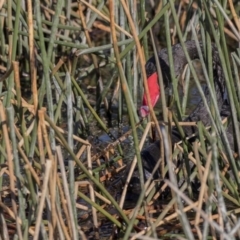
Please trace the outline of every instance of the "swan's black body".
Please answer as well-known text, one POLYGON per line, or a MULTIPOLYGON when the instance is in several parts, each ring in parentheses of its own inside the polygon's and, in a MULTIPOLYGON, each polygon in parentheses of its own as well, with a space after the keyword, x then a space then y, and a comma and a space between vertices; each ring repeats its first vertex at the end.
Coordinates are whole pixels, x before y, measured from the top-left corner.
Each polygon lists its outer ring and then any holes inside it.
MULTIPOLYGON (((218 104, 218 111, 221 112, 224 102, 225 81, 223 72, 220 61, 218 51, 213 43, 212 47, 213 69, 215 90, 218 104)), ((150 172, 152 171, 156 163, 160 157, 160 142, 156 141, 144 150, 141 153, 144 168, 150 172)), ((194 110, 184 121, 188 122, 189 121, 194 122, 201 121, 205 125, 211 125, 210 118, 204 105, 203 101, 201 101, 194 110)), ((183 51, 181 44, 177 44, 172 47, 172 51, 174 62, 174 66, 176 77, 180 74, 187 63, 187 60, 183 51)), ((170 71, 169 66, 167 49, 164 49, 159 52, 158 56, 162 71, 163 78, 165 86, 169 85, 170 79, 170 71)), ((198 53, 195 41, 187 41, 185 44, 186 47, 191 60, 199 59, 198 53)), ((152 75, 156 71, 155 58, 153 57, 147 61, 146 66, 146 72, 148 77, 152 75)), ((180 137, 176 128, 173 128, 172 137, 172 142, 173 144, 179 141, 180 137)), ((197 129, 193 127, 182 127, 187 137, 188 136, 192 135, 197 129)), ((210 103, 210 95, 207 88, 205 92, 206 98, 208 103, 210 103)), ((203 53, 203 45, 204 44, 200 43, 201 50, 203 53)))

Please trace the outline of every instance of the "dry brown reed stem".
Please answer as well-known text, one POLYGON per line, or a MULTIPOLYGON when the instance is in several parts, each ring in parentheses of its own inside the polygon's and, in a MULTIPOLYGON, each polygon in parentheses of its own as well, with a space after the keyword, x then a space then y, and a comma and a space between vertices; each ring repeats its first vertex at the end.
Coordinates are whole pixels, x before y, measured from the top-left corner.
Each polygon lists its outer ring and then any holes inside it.
POLYGON ((37 111, 38 105, 38 101, 37 82, 37 76, 36 61, 35 54, 34 37, 34 33, 33 14, 32 16, 33 11, 32 6, 32 2, 31 0, 27 0, 28 17, 28 21, 29 47, 29 53, 30 67, 31 85, 32 89, 33 103, 35 111, 35 114, 37 111))
POLYGON ((12 72, 13 71, 13 67, 11 63, 10 67, 0 79, 0 82, 2 82, 8 78, 12 72))
MULTIPOLYGON (((90 185, 92 184, 88 181, 77 181, 79 182, 75 182, 75 198, 77 198, 78 194, 78 190, 79 186, 85 187, 90 185)), ((106 198, 100 194, 96 191, 94 191, 95 196, 104 202, 109 205, 110 204, 112 203, 106 198)), ((84 209, 83 207, 82 209, 84 209)), ((88 207, 87 208, 88 210, 88 207)))
POLYGON ((1 65, 0 64, 0 69, 2 72, 6 72, 7 70, 7 68, 1 65))
MULTIPOLYGON (((212 157, 212 153, 211 151, 208 155, 207 160, 204 171, 201 170, 199 165, 197 162, 198 171, 199 175, 201 175, 203 176, 200 178, 201 186, 201 187, 198 199, 199 204, 198 206, 198 210, 196 211, 195 222, 194 224, 197 230, 198 234, 200 237, 202 236, 201 231, 198 225, 199 225, 200 221, 200 211, 202 208, 203 201, 205 200, 206 203, 208 196, 207 190, 208 188, 206 184, 207 183, 207 179, 209 175, 210 168, 212 157), (204 174, 202 175, 202 171, 204 174)), ((197 152, 198 153, 197 149, 193 149, 197 152)), ((195 154, 196 156, 196 153, 195 154)))
MULTIPOLYGON (((28 103, 22 98, 21 99, 21 103, 22 107, 24 107, 28 109, 30 113, 31 112, 34 116, 35 115, 34 108, 34 106, 28 103)), ((15 105, 17 105, 16 101, 17 103, 17 101, 13 99, 11 99, 11 103, 15 105)), ((14 89, 12 89, 12 92, 15 96, 16 94, 16 90, 14 89)))
POLYGON ((223 175, 224 177, 225 175, 228 171, 230 166, 229 162, 225 154, 223 153, 222 152, 222 157, 225 163, 225 165, 222 171, 221 171, 223 175))
POLYGON ((111 102, 115 101, 113 100, 116 99, 117 99, 119 91, 120 91, 121 84, 120 79, 120 77, 117 77, 117 80, 115 84, 115 87, 112 94, 111 102))
MULTIPOLYGON (((151 225, 151 223, 157 222, 155 221, 158 219, 147 216, 146 218, 146 216, 138 215, 137 214, 136 219, 142 220, 146 220, 148 223, 148 225, 151 225)), ((149 214, 150 213, 147 208, 146 206, 144 211, 146 211, 144 212, 149 214)))
MULTIPOLYGON (((175 23, 173 29, 173 30, 171 38, 171 42, 172 44, 176 44, 175 39, 176 41, 177 29, 175 23)), ((179 22, 180 23, 181 23, 180 16, 183 2, 181 0, 178 7, 178 9, 177 14, 179 22)), ((170 13, 172 12, 170 11, 169 11, 170 13)), ((169 17, 170 19, 170 14, 169 17)), ((184 26, 186 26, 185 24, 184 26)))
POLYGON ((50 176, 49 186, 51 197, 50 201, 51 203, 51 223, 49 223, 49 239, 52 239, 53 237, 53 233, 55 229, 56 225, 56 210, 55 206, 56 186, 56 167, 55 158, 52 152, 49 141, 45 123, 44 118, 45 110, 46 112, 45 108, 41 108, 43 109, 38 110, 39 122, 40 127, 41 125, 42 134, 45 144, 48 154, 48 156, 52 162, 52 173, 50 176))
MULTIPOLYGON (((55 137, 57 141, 61 144, 62 144, 61 138, 60 140, 58 137, 55 137)), ((87 146, 91 143, 88 143, 88 145, 83 145, 86 146, 87 146)), ((74 136, 73 134, 73 138, 74 140, 74 136)), ((76 138, 78 138, 77 136, 76 138)), ((56 127, 57 129, 57 126, 56 127)), ((80 151, 80 150, 79 149, 79 151, 80 151)), ((76 156, 77 156, 77 155, 76 154, 76 156)), ((80 158, 80 157, 79 156, 79 158, 80 158)))
POLYGON ((79 160, 80 158, 85 150, 86 150, 87 146, 88 145, 85 145, 81 146, 81 147, 77 153, 76 156, 79 160))
MULTIPOLYGON (((239 209, 232 210, 227 212, 228 215, 233 214, 239 214, 240 213, 240 209, 238 208, 239 209)), ((215 214, 210 216, 211 218, 211 220, 217 220, 219 218, 219 214, 215 214)), ((202 217, 199 222, 200 223, 204 222, 205 221, 202 217)), ((194 225, 195 221, 196 220, 192 220, 192 221, 189 222, 194 225)))
MULTIPOLYGON (((78 8, 79 12, 78 10, 79 15, 82 25, 86 38, 88 46, 90 47, 94 47, 93 46, 89 33, 89 29, 88 31, 84 15, 83 14, 82 5, 79 1, 78 6, 78 8)), ((92 54, 91 55, 95 69, 98 69, 98 64, 96 55, 92 54)))
POLYGON ((78 193, 78 188, 81 187, 88 187, 89 183, 88 181, 77 181, 75 182, 74 195, 75 193, 74 198, 77 199, 78 193))
MULTIPOLYGON (((122 194, 119 204, 120 207, 123 208, 124 203, 127 191, 128 185, 129 184, 133 173, 137 163, 137 157, 135 156, 132 162, 127 178, 125 184, 123 188, 122 194)), ((150 123, 152 122, 148 122, 147 126, 146 127, 143 135, 139 145, 139 149, 141 150, 145 141, 152 124, 150 123)))
POLYGON ((68 230, 65 225, 62 217, 61 210, 61 209, 56 208, 57 217, 59 221, 61 228, 63 232, 64 236, 67 240, 71 240, 71 239, 68 233, 68 230))
MULTIPOLYGON (((199 9, 197 2, 193 2, 193 4, 191 1, 191 7, 196 10, 197 9, 199 9)), ((187 4, 187 7, 190 3, 190 1, 188 0, 182 0, 183 4, 184 2, 186 6, 187 4)))
MULTIPOLYGON (((159 1, 159 3, 157 7, 155 8, 156 10, 155 11, 155 15, 161 11, 163 3, 163 1, 161 1, 163 0, 159 1)), ((155 1, 154 1, 155 3, 157 2, 155 1)))
POLYGON ((48 154, 49 159, 52 161, 54 161, 54 159, 50 145, 48 137, 48 134, 46 128, 46 123, 45 125, 46 121, 44 119, 44 115, 46 111, 46 110, 47 109, 43 108, 39 110, 38 109, 39 124, 40 124, 42 129, 42 133, 45 144, 48 154))
POLYGON ((89 209, 88 207, 78 203, 76 203, 76 208, 86 211, 90 210, 89 209))
MULTIPOLYGON (((193 152, 190 152, 188 155, 189 160, 190 160, 197 166, 198 166, 197 161, 193 156, 193 152)), ((202 172, 206 171, 204 170, 206 169, 202 166, 199 166, 199 170, 202 172)), ((198 173, 200 174, 199 171, 198 173)))
MULTIPOLYGON (((30 172, 36 176, 37 177, 34 177, 37 182, 38 183, 40 184, 38 177, 35 171, 32 167, 27 157, 24 152, 21 148, 23 144, 23 139, 20 133, 18 128, 17 128, 15 124, 14 126, 15 132, 19 140, 18 145, 18 150, 22 157, 24 161, 27 165, 29 165, 30 172)), ((32 129, 31 126, 32 124, 32 127, 34 123, 32 123, 28 129, 26 135, 27 137, 30 133, 32 129)))
POLYGON ((51 14, 50 14, 48 10, 50 8, 46 8, 45 6, 45 10, 44 8, 42 12, 46 19, 50 21, 52 18, 52 16, 50 15, 55 15, 56 14, 54 10, 51 9, 53 14, 51 14))
MULTIPOLYGON (((212 1, 216 4, 216 6, 221 14, 223 15, 224 19, 231 29, 233 33, 234 33, 238 40, 239 42, 240 40, 240 32, 238 32, 233 23, 228 16, 224 10, 220 2, 216 0, 212 1)), ((215 15, 215 11, 214 14, 212 13, 214 15, 215 15)), ((211 12, 213 12, 212 10, 211 12)))
MULTIPOLYGON (((9 208, 0 200, 0 208, 6 212, 7 212, 7 213, 11 218, 15 220, 15 222, 20 223, 18 224, 22 225, 22 221, 19 217, 15 218, 15 215, 13 211, 9 208)), ((28 231, 32 236, 34 235, 34 231, 30 228, 29 227, 28 231)))
MULTIPOLYGON (((152 181, 150 185, 147 187, 146 186, 147 183, 145 183, 145 189, 147 189, 145 194, 146 194, 147 197, 151 191, 156 184, 156 181, 152 181)), ((148 205, 149 205, 149 204, 148 203, 148 205)))
POLYGON ((67 59, 65 57, 61 57, 56 65, 54 65, 54 66, 51 73, 53 77, 56 73, 66 61, 67 59))
MULTIPOLYGON (((155 201, 160 197, 161 193, 163 193, 167 187, 167 185, 168 184, 164 183, 157 193, 153 196, 152 200, 148 203, 148 205, 152 205, 154 202, 155 201)), ((174 170, 175 174, 176 176, 180 170, 180 168, 177 168, 174 170)))
MULTIPOLYGON (((231 31, 227 28, 225 26, 224 31, 225 34, 226 32, 226 36, 227 35, 233 39, 233 40, 238 41, 240 40, 235 36, 236 35, 231 32, 233 31, 231 31)), ((216 23, 216 25, 217 25, 217 24, 216 23)))
MULTIPOLYGON (((47 7, 42 4, 40 5, 42 9, 49 13, 53 16, 55 15, 55 11, 47 7)), ((59 18, 63 20, 67 20, 67 17, 64 15, 59 15, 59 18)), ((50 16, 49 18, 51 18, 50 16)))
MULTIPOLYGON (((107 26, 101 23, 101 22, 96 20, 93 24, 94 27, 106 32, 110 33, 111 31, 110 27, 107 26)), ((116 34, 119 35, 119 34, 120 33, 116 34)))
POLYGON ((47 186, 49 182, 50 172, 52 165, 52 161, 50 160, 46 160, 45 169, 43 180, 42 190, 39 205, 38 203, 37 217, 35 227, 34 237, 33 240, 38 240, 39 238, 39 232, 42 219, 42 215, 45 201, 48 188, 47 186))
MULTIPOLYGON (((225 234, 223 226, 219 224, 219 226, 216 222, 212 221, 212 218, 207 215, 203 210, 199 210, 200 212, 201 217, 211 225, 211 227, 219 232, 220 235, 221 233, 224 238, 226 237, 226 232, 225 234)), ((185 194, 180 191, 168 180, 165 180, 165 181, 168 185, 170 187, 188 204, 192 206, 194 204, 192 200, 188 198, 185 194)), ((198 211, 198 208, 199 207, 195 206, 192 208, 196 211, 198 211)), ((218 213, 219 218, 222 219, 222 215, 221 217, 218 213)), ((212 177, 212 181, 214 177, 211 173, 212 177)))
MULTIPOLYGON (((57 184, 60 196, 61 203, 65 216, 68 226, 69 231, 70 233, 70 237, 74 236, 73 235, 72 231, 71 222, 69 214, 67 207, 67 203, 65 198, 64 195, 64 194, 61 183, 60 182, 59 176, 58 173, 56 177, 57 181, 57 184)), ((60 160, 62 160, 61 158, 60 160)))
MULTIPOLYGON (((125 133, 119 138, 114 142, 109 144, 108 145, 106 148, 99 153, 96 154, 91 157, 92 161, 93 162, 97 160, 103 155, 104 155, 109 151, 110 151, 116 146, 120 143, 127 139, 128 136, 132 133, 132 129, 131 129, 125 133)), ((142 121, 141 121, 135 125, 135 129, 136 128, 141 125, 142 121)))
MULTIPOLYGON (((14 125, 15 131, 18 138, 19 139, 18 146, 22 147, 24 143, 24 139, 21 135, 18 128, 17 129, 16 125, 14 125)), ((25 136, 29 136, 29 135, 33 129, 35 122, 34 124, 34 120, 28 128, 27 131, 23 133, 25 136)))
MULTIPOLYGON (((181 29, 184 29, 186 25, 187 16, 188 12, 186 11, 182 11, 182 14, 180 18, 179 22, 181 29)), ((180 5, 181 3, 181 6, 184 5, 184 1, 181 1, 180 5)))
MULTIPOLYGON (((178 122, 178 125, 181 126, 197 126, 197 122, 178 122)), ((168 123, 163 121, 159 121, 160 124, 168 124, 168 123)), ((176 126, 175 122, 171 122, 173 121, 170 122, 171 126, 176 126)), ((155 126, 155 122, 152 122, 152 125, 155 126)), ((169 113, 171 112, 169 111, 168 111, 169 113)))
POLYGON ((34 179, 39 187, 41 187, 40 181, 38 176, 31 164, 28 159, 24 152, 20 146, 18 146, 18 150, 23 160, 26 164, 25 168, 28 168, 34 179))
POLYGON ((5 2, 6 1, 0 1, 0 11, 2 9, 3 5, 5 2))
MULTIPOLYGON (((109 17, 107 17, 104 15, 96 8, 95 7, 84 0, 79 0, 83 3, 88 7, 94 12, 96 13, 102 18, 108 22, 110 22, 110 21, 109 17)), ((130 38, 132 38, 131 34, 128 33, 130 32, 125 31, 122 27, 118 26, 115 22, 114 25, 116 28, 116 29, 120 31, 130 38)))
MULTIPOLYGON (((110 172, 106 170, 105 169, 104 175, 100 177, 100 182, 103 182, 107 180, 112 178, 112 177, 115 175, 110 172)), ((99 166, 102 164, 98 164, 99 166)))
POLYGON ((61 172, 61 174, 63 186, 64 191, 67 202, 69 216, 69 220, 71 225, 72 231, 72 239, 77 240, 77 233, 76 231, 74 218, 73 209, 71 203, 70 195, 68 185, 64 163, 60 147, 58 145, 56 148, 57 157, 61 172))
MULTIPOLYGON (((86 22, 84 17, 82 7, 82 5, 79 1, 78 6, 79 14, 80 18, 84 31, 86 37, 87 43, 89 47, 93 47, 93 45, 89 34, 89 30, 87 28, 86 22)), ((92 59, 93 61, 94 67, 98 72, 99 70, 97 58, 95 54, 91 54, 92 59)), ((106 109, 108 109, 109 104, 108 103, 106 96, 104 99, 104 104, 106 109)), ((99 74, 98 79, 99 77, 98 82, 101 83, 100 85, 102 85, 102 83, 101 77, 99 74)), ((102 86, 101 89, 102 91, 102 86)))
POLYGON ((240 19, 236 13, 235 8, 233 4, 232 0, 228 0, 231 12, 234 20, 239 32, 240 32, 240 19))
POLYGON ((80 235, 82 240, 88 240, 86 236, 82 230, 79 230, 79 235, 80 235))
POLYGON ((57 161, 56 156, 55 154, 53 159, 52 166, 52 171, 50 176, 49 185, 50 192, 51 210, 51 215, 52 227, 52 231, 51 235, 49 232, 49 239, 53 239, 53 234, 55 231, 56 226, 57 222, 56 204, 56 183, 57 165, 57 161))
MULTIPOLYGON (((129 23, 133 36, 135 42, 139 57, 141 71, 143 79, 144 87, 147 98, 147 100, 151 115, 156 125, 157 130, 160 137, 161 139, 161 133, 155 113, 154 113, 150 98, 148 86, 147 82, 147 78, 145 68, 145 61, 143 53, 138 37, 135 26, 128 8, 125 1, 123 0, 121 0, 121 3, 123 7, 129 23)), ((161 147, 161 153, 163 153, 164 152, 163 147, 162 145, 161 147)))
POLYGON ((108 200, 108 199, 104 197, 96 191, 94 192, 96 196, 97 197, 104 202, 109 205, 112 203, 108 200))
MULTIPOLYGON (((86 145, 90 145, 91 144, 87 141, 80 138, 75 135, 73 135, 73 139, 81 143, 86 145)), ((56 125, 57 130, 61 133, 65 134, 65 135, 69 132, 65 130, 64 130, 61 128, 57 126, 56 125)), ((48 128, 50 126, 48 122, 46 121, 45 120, 45 124, 48 128)))
MULTIPOLYGON (((178 212, 176 212, 168 216, 159 222, 156 227, 158 227, 165 224, 170 221, 178 217, 178 212)), ((151 230, 152 227, 149 227, 143 230, 131 237, 131 240, 137 239, 142 236, 150 230, 151 230)), ((187 212, 191 210, 196 208, 198 206, 198 202, 196 202, 182 209, 184 210, 181 211, 186 212, 187 212)))
MULTIPOLYGON (((136 42, 139 55, 140 63, 143 75, 143 80, 145 93, 147 97, 147 101, 149 108, 151 116, 156 125, 156 128, 159 135, 160 140, 160 151, 161 159, 165 159, 163 158, 166 157, 168 161, 170 156, 165 156, 164 149, 164 142, 162 137, 162 133, 159 126, 154 110, 153 112, 153 107, 151 103, 148 86, 147 83, 146 73, 145 69, 141 55, 140 44, 139 40, 136 36, 136 34, 135 34, 133 35, 136 42)), ((163 161, 161 162, 160 171, 162 175, 163 177, 164 175, 164 167, 165 161, 163 161)), ((150 28, 150 33, 152 41, 154 41, 153 38, 152 30, 150 28)), ((158 65, 160 64, 156 56, 156 60, 158 65)), ((134 26, 132 29, 133 33, 135 31, 134 26)), ((159 77, 162 78, 162 74, 160 73, 159 77)), ((164 116, 165 119, 165 110, 163 114, 164 116)), ((131 25, 131 20, 130 22, 130 27, 131 25)), ((158 79, 161 81, 162 81, 162 79, 158 79)), ((131 18, 129 14, 130 20, 131 18)), ((124 0, 120 1, 123 2, 124 0)), ((162 71, 160 70, 159 70, 160 72, 162 71)))
MULTIPOLYGON (((96 209, 92 206, 93 223, 94 224, 95 236, 98 240, 99 239, 98 226, 97 213, 96 209)), ((91 146, 88 145, 87 148, 87 154, 88 170, 89 172, 92 176, 92 169, 91 152, 91 146)), ((91 199, 94 203, 95 201, 95 196, 93 187, 90 183, 89 185, 90 200, 91 199)))
POLYGON ((44 149, 43 136, 41 124, 38 124, 37 129, 37 136, 38 142, 39 154, 40 162, 42 166, 42 169, 46 161, 45 156, 44 149))
MULTIPOLYGON (((223 28, 224 32, 225 33, 231 38, 236 41, 240 41, 239 40, 233 32, 226 27, 223 28)), ((217 21, 214 21, 214 23, 216 26, 217 27, 219 25, 217 21)))
MULTIPOLYGON (((0 100, 0 119, 2 127, 3 135, 3 137, 5 141, 6 147, 7 159, 9 171, 9 176, 11 195, 11 200, 13 208, 13 211, 15 215, 16 220, 18 216, 18 215, 16 199, 16 195, 14 178, 15 176, 14 174, 13 157, 10 140, 9 138, 7 126, 7 121, 5 112, 5 108, 4 108, 2 103, 0 100)), ((22 234, 20 225, 18 221, 16 222, 18 235, 19 239, 22 239, 22 234)))
POLYGON ((21 105, 21 99, 18 98, 21 97, 21 88, 20 84, 19 69, 19 62, 13 61, 12 63, 13 67, 14 75, 15 86, 17 94, 16 93, 17 97, 17 108, 19 109, 21 105))

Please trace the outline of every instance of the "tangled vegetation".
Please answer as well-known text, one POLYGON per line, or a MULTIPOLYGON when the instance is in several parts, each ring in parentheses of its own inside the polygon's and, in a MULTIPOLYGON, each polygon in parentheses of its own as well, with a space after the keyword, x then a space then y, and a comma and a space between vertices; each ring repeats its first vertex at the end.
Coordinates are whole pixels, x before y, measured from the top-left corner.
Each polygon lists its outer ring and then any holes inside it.
MULTIPOLYGON (((0 4, 0 75, 0 153, 0 239, 173 239, 240 239, 239 225, 240 199, 239 157, 240 151, 239 121, 240 117, 240 83, 239 78, 240 52, 239 48, 240 34, 239 1, 204 0, 191 2, 187 0, 166 1, 99 0, 91 1, 79 0, 57 1, 41 0, 10 1, 2 0, 0 4), (226 83, 230 116, 224 119, 219 117, 214 97, 209 108, 212 121, 208 127, 199 122, 183 122, 184 117, 189 113, 188 102, 190 81, 194 82, 200 93, 201 100, 205 98, 199 78, 191 64, 177 80, 172 73, 172 83, 169 92, 169 102, 163 91, 161 95, 161 120, 151 109, 151 117, 139 119, 138 111, 146 82, 145 64, 147 59, 160 50, 160 45, 170 49, 172 45, 179 42, 183 45, 189 39, 203 42, 206 50, 213 42, 219 53, 226 83), (161 179, 144 178, 141 156, 142 147, 148 147, 148 139, 155 138, 164 138, 161 147, 165 149, 154 170, 161 172, 161 179), (191 143, 182 134, 182 141, 171 146, 171 126, 177 126, 180 131, 185 124, 198 127, 198 134, 191 143), (225 129, 229 121, 233 128, 234 150, 230 146, 225 129), (132 182, 134 178, 138 179, 137 188, 132 182)), ((208 77, 207 85, 213 97, 212 73, 213 63, 207 50, 201 62, 203 75, 208 77)), ((165 89, 161 81, 160 88, 165 89)))

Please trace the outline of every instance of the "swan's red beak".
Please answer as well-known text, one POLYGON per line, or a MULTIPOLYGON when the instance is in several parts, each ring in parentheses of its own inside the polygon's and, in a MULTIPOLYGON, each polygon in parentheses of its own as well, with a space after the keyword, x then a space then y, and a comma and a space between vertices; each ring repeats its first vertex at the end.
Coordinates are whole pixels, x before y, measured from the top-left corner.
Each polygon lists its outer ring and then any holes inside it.
MULTIPOLYGON (((158 82, 158 76, 156 72, 149 77, 147 81, 150 97, 151 103, 153 107, 154 107, 157 102, 160 95, 160 88, 158 82)), ((142 117, 146 117, 149 113, 150 112, 149 107, 147 101, 147 99, 146 94, 144 94, 141 108, 140 109, 140 114, 142 117)))

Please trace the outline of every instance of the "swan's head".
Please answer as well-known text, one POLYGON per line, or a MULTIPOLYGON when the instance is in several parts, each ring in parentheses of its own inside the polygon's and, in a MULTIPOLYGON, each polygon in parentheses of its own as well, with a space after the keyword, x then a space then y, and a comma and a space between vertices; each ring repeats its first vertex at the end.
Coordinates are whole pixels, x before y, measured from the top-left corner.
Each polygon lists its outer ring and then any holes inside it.
MULTIPOLYGON (((153 74, 148 77, 147 81, 149 92, 151 103, 153 107, 154 107, 158 100, 160 95, 160 88, 158 82, 158 76, 156 72, 153 73, 153 74)), ((140 113, 141 117, 146 117, 149 113, 150 112, 147 100, 146 94, 144 94, 142 102, 142 106, 140 108, 140 113)))

